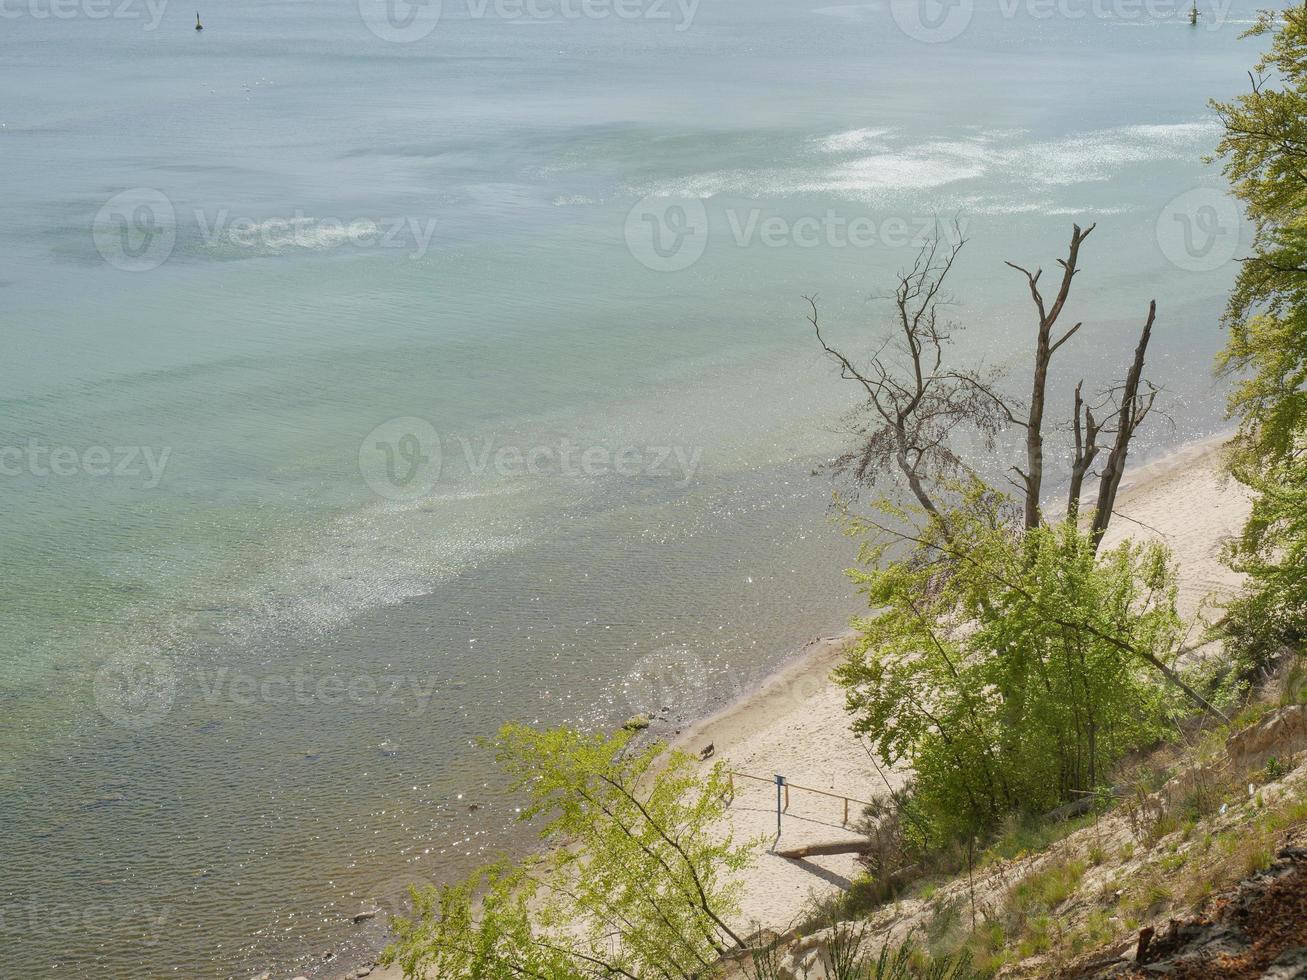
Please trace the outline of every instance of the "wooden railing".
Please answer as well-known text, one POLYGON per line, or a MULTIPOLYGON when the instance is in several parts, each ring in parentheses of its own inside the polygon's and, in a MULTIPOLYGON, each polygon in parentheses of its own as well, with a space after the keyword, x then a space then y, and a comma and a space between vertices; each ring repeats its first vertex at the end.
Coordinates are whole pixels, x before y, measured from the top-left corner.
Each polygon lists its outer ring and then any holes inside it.
POLYGON ((733 800, 735 791, 734 778, 738 777, 778 786, 783 790, 783 810, 789 810, 791 788, 798 790, 843 801, 843 825, 847 826, 849 822, 849 803, 856 803, 863 806, 872 806, 871 802, 849 797, 841 794, 794 784, 780 775, 769 778, 757 776, 732 770, 727 770, 729 792, 733 800))

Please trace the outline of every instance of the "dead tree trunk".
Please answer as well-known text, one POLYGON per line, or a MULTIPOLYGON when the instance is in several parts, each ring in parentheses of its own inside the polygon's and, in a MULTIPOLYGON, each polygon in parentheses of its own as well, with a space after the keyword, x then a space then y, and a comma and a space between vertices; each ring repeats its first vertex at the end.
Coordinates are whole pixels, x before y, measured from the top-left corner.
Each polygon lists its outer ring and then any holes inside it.
POLYGON ((1119 487, 1125 468, 1130 442, 1135 432, 1151 408, 1157 392, 1153 388, 1148 395, 1141 397, 1139 393, 1146 353, 1155 319, 1156 301, 1150 301, 1149 312, 1122 392, 1115 441, 1101 475, 1096 509, 1093 520, 1092 534, 1095 547, 1100 542, 1110 521, 1119 487))
POLYGON ((1102 425, 1095 420, 1091 407, 1083 401, 1082 394, 1083 380, 1076 387, 1074 395, 1073 429, 1075 442, 1068 496, 1067 517, 1073 524, 1078 519, 1084 480, 1100 449, 1097 440, 1102 425))
POLYGON ((1094 224, 1083 230, 1075 224, 1066 260, 1058 260, 1063 269, 1062 280, 1052 306, 1047 308, 1038 284, 1043 269, 1037 269, 1033 273, 1010 262, 1006 263, 1026 276, 1039 319, 1031 398, 1026 426, 1026 470, 1017 469, 1025 488, 1024 522, 1027 529, 1037 527, 1041 521, 1040 499, 1043 470, 1043 443, 1042 428, 1045 406, 1048 370, 1053 355, 1082 325, 1078 322, 1054 342, 1052 338, 1053 329, 1065 305, 1076 270, 1076 265, 1081 244, 1095 228, 1094 224))

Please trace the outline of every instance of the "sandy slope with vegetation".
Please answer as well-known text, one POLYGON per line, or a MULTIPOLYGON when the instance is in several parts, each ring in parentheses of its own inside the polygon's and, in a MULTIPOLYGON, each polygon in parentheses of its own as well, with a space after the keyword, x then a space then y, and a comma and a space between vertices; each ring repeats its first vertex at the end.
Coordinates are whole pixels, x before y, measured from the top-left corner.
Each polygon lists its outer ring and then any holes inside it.
MULTIPOLYGON (((867 801, 885 794, 887 782, 898 788, 903 775, 878 772, 862 742, 849 731, 842 690, 828 679, 848 634, 814 642, 799 660, 771 677, 758 691, 687 732, 677 745, 691 752, 710 744, 731 769, 763 777, 779 773, 798 784, 867 801)), ((1224 476, 1222 441, 1208 440, 1136 469, 1118 501, 1116 517, 1104 545, 1109 547, 1125 538, 1161 538, 1172 550, 1179 565, 1179 611, 1194 627, 1191 640, 1197 643, 1203 631, 1200 619, 1215 618, 1213 601, 1237 585, 1237 577, 1219 561, 1223 542, 1241 528, 1250 507, 1246 490, 1224 476)), ((858 874, 857 857, 847 854, 789 860, 767 853, 762 854, 747 878, 743 907, 744 924, 760 923, 782 932, 801 918, 808 907, 844 887, 858 874)), ((842 801, 794 790, 782 822, 781 849, 854 836, 842 827, 842 801)), ((776 830, 776 788, 760 782, 738 780, 731 829, 737 838, 762 837, 772 846, 776 830)))
MULTIPOLYGON (((842 690, 828 678, 851 634, 846 631, 813 641, 797 658, 739 700, 683 732, 675 745, 693 754, 712 744, 715 753, 705 766, 721 761, 738 774, 728 830, 738 839, 763 839, 765 848, 745 878, 740 926, 760 925, 782 932, 799 922, 813 906, 843 891, 860 872, 856 856, 847 854, 790 860, 769 852, 776 842, 776 788, 765 781, 780 773, 794 784, 860 800, 871 800, 902 783, 902 774, 879 772, 861 741, 849 731, 842 690)), ((1240 529, 1250 508, 1245 490, 1224 476, 1222 441, 1209 439, 1131 472, 1117 504, 1117 514, 1105 544, 1109 546, 1127 537, 1163 539, 1172 550, 1179 565, 1180 613, 1195 624, 1191 637, 1196 643, 1202 632, 1201 621, 1215 618, 1214 601, 1237 584, 1237 578, 1219 561, 1223 542, 1240 529)), ((854 837, 854 832, 843 825, 843 801, 794 789, 782 821, 781 850, 854 837)), ((370 975, 398 980, 400 972, 377 969, 370 975)), ((861 807, 851 803, 850 818, 855 820, 861 807)))
MULTIPOLYGON (((1042 829, 1016 828, 979 857, 971 874, 920 879, 896 901, 868 912, 863 924, 869 945, 910 940, 936 950, 971 949, 976 965, 1006 978, 1136 976, 1134 960, 1144 930, 1150 938, 1169 932, 1208 944, 1205 967, 1196 972, 1177 970, 1175 975, 1198 977, 1260 977, 1271 962, 1301 947, 1307 921, 1278 922, 1274 935, 1258 939, 1215 927, 1203 938, 1201 929, 1178 929, 1174 921, 1213 909, 1218 917, 1231 902, 1229 892, 1249 889, 1246 879, 1272 868, 1278 855, 1297 865, 1291 890, 1275 899, 1299 909, 1307 899, 1307 876, 1301 875, 1307 834, 1307 705, 1280 706, 1277 691, 1251 710, 1228 731, 1209 731, 1186 746, 1169 747, 1138 761, 1136 785, 1103 816, 1088 815, 1042 829), (1218 954, 1228 958, 1224 965, 1211 962, 1218 954), (1234 966, 1258 963, 1246 973, 1234 966)), ((792 946, 785 961, 796 977, 817 965, 831 930, 809 933, 792 946)))

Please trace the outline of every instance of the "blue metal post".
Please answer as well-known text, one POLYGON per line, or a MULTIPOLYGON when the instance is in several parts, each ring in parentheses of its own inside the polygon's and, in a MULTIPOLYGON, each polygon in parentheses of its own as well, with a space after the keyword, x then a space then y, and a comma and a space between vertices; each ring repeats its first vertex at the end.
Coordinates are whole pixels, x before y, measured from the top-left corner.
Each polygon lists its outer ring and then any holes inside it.
POLYGON ((777 792, 777 840, 781 835, 782 801, 783 788, 785 784, 785 776, 778 774, 775 777, 777 792))

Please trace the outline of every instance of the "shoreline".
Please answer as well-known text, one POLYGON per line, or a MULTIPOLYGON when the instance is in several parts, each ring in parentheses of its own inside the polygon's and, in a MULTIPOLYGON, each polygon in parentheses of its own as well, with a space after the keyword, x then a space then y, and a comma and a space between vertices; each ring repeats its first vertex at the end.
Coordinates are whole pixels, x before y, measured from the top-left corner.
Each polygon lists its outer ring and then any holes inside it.
MULTIPOLYGON (((776 837, 776 789, 765 782, 778 772, 797 785, 871 801, 902 784, 904 773, 879 772, 860 740, 849 731, 842 692, 828 676, 857 632, 848 627, 824 631, 742 692, 665 740, 668 746, 695 755, 710 743, 715 751, 705 766, 719 762, 761 780, 738 780, 726 828, 739 840, 763 836, 770 844, 776 837)), ((1250 506, 1248 493, 1224 473, 1223 458, 1230 432, 1194 441, 1128 470, 1104 545, 1111 548, 1126 539, 1166 541, 1180 567, 1180 614, 1189 622, 1201 618, 1208 596, 1237 586, 1239 577, 1219 563, 1222 543, 1241 528, 1250 506)), ((767 927, 782 932, 794 925, 812 901, 826 898, 849 886, 860 871, 854 854, 785 860, 767 848, 743 876, 741 928, 767 927)), ((783 815, 781 841, 786 848, 854 835, 843 823, 842 801, 795 790, 783 815)), ((402 980, 401 970, 376 968, 368 975, 379 980, 402 980)), ((861 806, 850 806, 850 824, 861 815, 861 806)))

